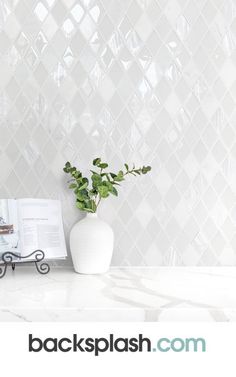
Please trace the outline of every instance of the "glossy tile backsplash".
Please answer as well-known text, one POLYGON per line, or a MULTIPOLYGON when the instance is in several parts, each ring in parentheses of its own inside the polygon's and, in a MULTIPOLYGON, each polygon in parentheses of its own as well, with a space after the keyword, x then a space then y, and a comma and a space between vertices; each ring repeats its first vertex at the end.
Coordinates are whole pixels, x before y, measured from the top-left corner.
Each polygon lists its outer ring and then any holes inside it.
POLYGON ((119 199, 111 198, 103 203, 100 212, 101 216, 112 224, 116 238, 113 265, 236 265, 236 15, 236 3, 232 0, 20 0, 0 0, 0 197, 52 197, 62 199, 66 234, 77 219, 81 216, 74 207, 74 197, 67 189, 66 178, 62 170, 65 161, 69 160, 86 170, 94 157, 101 156, 110 163, 113 170, 118 169, 125 162, 153 165, 151 174, 142 178, 130 179, 120 189, 119 199))

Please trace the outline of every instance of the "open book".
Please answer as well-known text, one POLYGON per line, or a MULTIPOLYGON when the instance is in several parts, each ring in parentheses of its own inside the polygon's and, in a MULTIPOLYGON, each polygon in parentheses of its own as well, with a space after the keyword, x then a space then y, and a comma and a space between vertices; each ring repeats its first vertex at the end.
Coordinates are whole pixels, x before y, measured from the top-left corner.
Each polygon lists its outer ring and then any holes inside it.
POLYGON ((38 249, 45 251, 45 259, 52 259, 65 258, 67 254, 66 249, 64 233, 63 228, 61 208, 60 202, 56 200, 36 199, 0 199, 0 258, 3 253, 9 251, 21 256, 25 256, 38 249))

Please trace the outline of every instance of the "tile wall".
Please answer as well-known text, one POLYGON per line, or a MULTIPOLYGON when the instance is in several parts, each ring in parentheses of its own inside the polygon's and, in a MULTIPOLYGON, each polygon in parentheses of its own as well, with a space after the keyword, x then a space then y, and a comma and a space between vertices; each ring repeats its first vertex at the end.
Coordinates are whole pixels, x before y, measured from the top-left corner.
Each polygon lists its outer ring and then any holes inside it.
POLYGON ((109 199, 101 206, 100 215, 112 224, 116 237, 113 265, 236 265, 236 25, 236 1, 230 0, 0 0, 0 197, 45 197, 60 198, 63 205, 65 228, 67 235, 73 223, 82 216, 74 208, 72 195, 66 188, 66 178, 61 170, 65 161, 70 160, 86 171, 92 158, 100 156, 111 164, 112 169, 118 169, 125 162, 153 165, 152 173, 144 178, 130 179, 121 187, 119 199, 109 199))

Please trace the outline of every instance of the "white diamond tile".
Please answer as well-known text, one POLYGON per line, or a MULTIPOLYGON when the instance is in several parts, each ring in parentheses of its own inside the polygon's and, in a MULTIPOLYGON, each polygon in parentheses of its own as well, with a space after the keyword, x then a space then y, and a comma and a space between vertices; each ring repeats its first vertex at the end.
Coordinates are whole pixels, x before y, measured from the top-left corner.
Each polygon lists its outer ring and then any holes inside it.
POLYGON ((148 38, 150 35, 152 31, 152 25, 150 24, 150 20, 145 13, 139 18, 135 26, 135 29, 138 34, 141 38, 144 43, 148 38))
POLYGON ((81 23, 80 24, 80 29, 85 39, 89 40, 91 36, 92 36, 96 29, 96 25, 91 17, 87 14, 83 19, 81 23))
POLYGON ((21 26, 20 26, 14 13, 11 13, 7 18, 5 24, 5 31, 9 37, 10 39, 14 40, 17 36, 20 30, 21 30, 21 26))
POLYGON ((80 5, 82 4, 76 3, 72 9, 70 10, 72 11, 70 11, 74 19, 77 23, 81 23, 80 22, 82 19, 85 13, 85 11, 83 7, 80 5))
POLYGON ((54 19, 51 14, 49 14, 42 26, 42 29, 48 39, 51 40, 51 39, 54 35, 56 32, 58 28, 56 21, 54 19))
POLYGON ((34 10, 34 12, 39 21, 42 22, 44 21, 48 14, 48 10, 47 9, 42 2, 38 2, 34 10))
POLYGON ((66 18, 62 26, 62 28, 66 37, 69 38, 74 34, 75 30, 76 30, 73 22, 70 18, 66 18))
MULTIPOLYGON (((21 32, 15 42, 15 45, 17 49, 21 55, 24 55, 29 45, 29 42, 27 38, 23 32, 21 32)), ((1 40, 0 42, 1 46, 5 46, 4 45, 1 40)))
POLYGON ((66 13, 66 8, 62 1, 61 0, 57 0, 55 3, 54 7, 52 9, 52 15, 59 27, 61 25, 65 17, 66 13))

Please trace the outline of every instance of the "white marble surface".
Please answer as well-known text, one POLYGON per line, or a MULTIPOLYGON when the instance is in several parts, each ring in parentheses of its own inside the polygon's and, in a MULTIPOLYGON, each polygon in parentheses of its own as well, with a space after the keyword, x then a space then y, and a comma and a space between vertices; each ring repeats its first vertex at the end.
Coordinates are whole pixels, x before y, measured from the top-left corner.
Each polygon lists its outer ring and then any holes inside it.
POLYGON ((48 275, 44 276, 39 275, 32 267, 17 266, 14 272, 8 269, 6 276, 0 280, 0 321, 97 321, 236 321, 236 268, 232 267, 174 267, 144 268, 113 268, 105 275, 88 276, 76 274, 73 270, 60 268, 52 269, 48 275))

